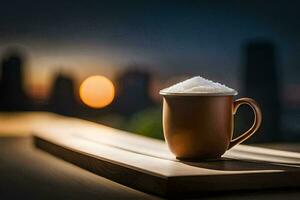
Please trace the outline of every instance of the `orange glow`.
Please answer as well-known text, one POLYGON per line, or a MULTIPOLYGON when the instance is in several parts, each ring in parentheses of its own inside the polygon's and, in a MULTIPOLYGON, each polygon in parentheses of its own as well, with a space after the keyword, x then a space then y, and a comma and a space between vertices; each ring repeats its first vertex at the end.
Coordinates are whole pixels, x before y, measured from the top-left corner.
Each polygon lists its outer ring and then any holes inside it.
POLYGON ((91 76, 84 80, 81 85, 79 90, 80 97, 84 104, 93 108, 102 108, 108 105, 113 101, 115 94, 115 89, 113 83, 107 78, 103 76, 91 76))

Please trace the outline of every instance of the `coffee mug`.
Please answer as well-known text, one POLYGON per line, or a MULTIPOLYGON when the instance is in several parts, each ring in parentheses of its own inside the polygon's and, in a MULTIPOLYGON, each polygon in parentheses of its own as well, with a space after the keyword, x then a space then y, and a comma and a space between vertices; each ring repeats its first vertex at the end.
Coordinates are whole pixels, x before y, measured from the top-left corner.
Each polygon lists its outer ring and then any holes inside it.
POLYGON ((160 93, 163 97, 163 126, 164 136, 169 148, 175 155, 179 159, 214 159, 219 158, 228 150, 247 139, 257 131, 261 124, 262 116, 260 109, 256 102, 250 98, 243 98, 233 101, 233 94, 199 94, 193 93, 189 94, 173 93, 166 93, 162 92, 160 93), (250 106, 254 112, 254 122, 251 128, 237 138, 233 139, 234 115, 241 104, 245 104, 250 106))

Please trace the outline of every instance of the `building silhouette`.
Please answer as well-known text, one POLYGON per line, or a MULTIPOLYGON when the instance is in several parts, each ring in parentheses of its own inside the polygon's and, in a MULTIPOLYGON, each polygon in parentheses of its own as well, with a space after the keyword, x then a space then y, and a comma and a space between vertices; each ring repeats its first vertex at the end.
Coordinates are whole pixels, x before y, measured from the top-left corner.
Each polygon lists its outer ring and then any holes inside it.
POLYGON ((75 116, 77 114, 78 108, 78 102, 76 96, 74 83, 72 78, 62 74, 58 74, 55 79, 51 90, 48 102, 48 109, 50 112, 54 112, 60 114, 71 116, 75 116))
POLYGON ((115 100, 111 106, 113 111, 117 113, 126 117, 130 117, 133 114, 146 108, 150 107, 154 104, 149 94, 150 81, 151 77, 150 73, 136 67, 130 67, 118 76, 116 80, 117 87, 117 92, 115 100))
POLYGON ((28 110, 28 99, 25 93, 23 86, 24 80, 23 82, 24 70, 24 58, 22 54, 16 50, 8 51, 1 62, 1 67, 0 98, 0 109, 5 111, 28 110))
MULTIPOLYGON (((269 41, 265 40, 259 40, 255 41, 249 42, 244 47, 245 62, 244 81, 245 79, 244 90, 245 95, 254 99, 258 102, 262 110, 263 116, 263 120, 262 125, 258 133, 249 141, 258 142, 262 142, 275 141, 280 139, 280 114, 281 110, 280 106, 279 85, 277 65, 276 54, 276 49, 273 43, 269 41)), ((253 120, 253 116, 249 111, 248 114, 244 114, 244 122, 245 126, 249 126, 253 120)))

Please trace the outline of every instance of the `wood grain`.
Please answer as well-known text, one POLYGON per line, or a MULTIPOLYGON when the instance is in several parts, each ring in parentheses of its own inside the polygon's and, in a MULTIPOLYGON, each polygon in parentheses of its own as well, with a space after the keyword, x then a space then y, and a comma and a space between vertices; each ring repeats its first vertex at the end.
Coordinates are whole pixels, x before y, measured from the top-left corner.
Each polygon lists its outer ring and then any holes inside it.
POLYGON ((82 120, 72 118, 58 117, 53 116, 33 127, 34 142, 36 146, 52 154, 101 176, 105 177, 127 186, 147 192, 164 196, 172 196, 205 193, 215 191, 242 190, 270 188, 293 187, 300 187, 300 154, 298 153, 268 149, 264 148, 240 145, 226 153, 221 160, 215 160, 192 162, 187 162, 178 161, 168 150, 166 144, 162 141, 156 140, 114 129, 82 120))

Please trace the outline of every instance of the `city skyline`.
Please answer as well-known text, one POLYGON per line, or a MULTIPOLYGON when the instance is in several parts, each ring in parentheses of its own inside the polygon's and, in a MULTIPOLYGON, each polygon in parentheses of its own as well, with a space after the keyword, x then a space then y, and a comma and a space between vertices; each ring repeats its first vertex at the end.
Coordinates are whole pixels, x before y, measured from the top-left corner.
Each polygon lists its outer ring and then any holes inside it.
MULTIPOLYGON (((160 87, 167 86, 168 82, 168 74, 164 74, 151 68, 149 70, 149 65, 142 63, 130 63, 122 65, 122 64, 110 68, 98 66, 95 61, 88 56, 86 58, 76 57, 66 57, 60 56, 61 59, 53 58, 51 59, 41 58, 42 63, 44 59, 44 66, 48 63, 49 67, 39 67, 42 69, 42 73, 38 73, 34 71, 33 63, 37 64, 37 62, 30 52, 24 50, 27 48, 21 48, 19 52, 24 53, 25 60, 24 65, 24 88, 26 93, 30 96, 37 99, 43 100, 47 99, 55 78, 59 74, 70 76, 74 79, 75 89, 79 89, 80 84, 88 77, 94 75, 102 75, 107 77, 115 83, 117 76, 129 67, 136 64, 140 68, 153 73, 161 77, 165 78, 165 80, 159 80, 159 78, 154 81, 158 81, 156 87, 160 87), (89 68, 84 66, 95 66, 90 69, 89 68), (81 63, 75 62, 79 60, 83 61, 81 63), (84 63, 91 63, 89 65, 84 63)), ((300 95, 295 94, 294 91, 300 90, 300 84, 296 83, 292 84, 283 83, 281 94, 282 99, 291 105, 289 106, 299 106, 300 102, 300 95), (291 96, 291 91, 294 94, 291 96)), ((217 76, 213 73, 209 74, 206 70, 204 73, 208 74, 208 78, 211 78, 216 81, 222 82, 238 90, 243 92, 242 84, 243 80, 231 79, 225 76, 217 76)), ((205 76, 202 73, 193 73, 189 71, 185 73, 179 73, 172 71, 168 73, 173 75, 176 81, 176 77, 189 77, 197 75, 205 76)), ((158 92, 159 88, 155 88, 155 90, 150 92, 158 92)), ((4 53, 0 54, 1 59, 5 54, 5 50, 4 53)), ((20 46, 11 46, 15 48, 20 46)), ((239 73, 243 73, 241 69, 239 73)), ((278 69, 281 71, 282 67, 278 69)), ((43 66, 42 64, 37 66, 43 66)))
POLYGON ((222 2, 212 1, 190 2, 174 1, 129 1, 132 3, 116 1, 95 1, 83 2, 69 1, 19 2, 3 1, 2 6, 4 8, 0 14, 0 56, 10 46, 19 46, 23 48, 28 58, 25 80, 26 91, 38 91, 45 95, 57 73, 62 72, 74 77, 77 87, 82 80, 91 75, 104 75, 113 80, 117 73, 125 69, 128 65, 137 64, 144 66, 162 79, 166 77, 186 75, 188 76, 199 75, 222 82, 241 91, 243 60, 241 51, 243 45, 249 41, 261 38, 270 40, 274 43, 278 52, 278 64, 285 96, 290 101, 300 101, 300 95, 295 94, 289 95, 291 91, 299 90, 300 86, 299 73, 300 60, 298 59, 300 50, 299 40, 300 34, 298 2, 285 3, 285 1, 276 1, 271 4, 259 1, 230 1, 222 2))
MULTIPOLYGON (((125 118, 135 117, 140 114, 145 117, 142 121, 148 123, 146 119, 150 116, 152 128, 161 128, 158 115, 161 103, 161 100, 153 96, 153 92, 157 94, 162 85, 156 85, 155 92, 153 85, 153 79, 159 80, 158 76, 147 69, 145 66, 137 64, 128 66, 117 75, 115 85, 105 78, 109 83, 111 90, 109 90, 103 85, 96 86, 94 82, 84 95, 85 101, 82 97, 83 93, 79 96, 78 86, 76 86, 74 77, 64 73, 60 70, 56 72, 54 79, 51 85, 51 91, 44 101, 38 101, 24 92, 24 73, 26 70, 26 54, 18 49, 10 47, 4 55, 1 64, 1 78, 0 82, 1 96, 1 109, 5 111, 15 111, 20 110, 27 111, 31 110, 36 111, 44 111, 53 112, 65 115, 81 117, 121 128, 125 118), (114 101, 113 97, 103 109, 92 109, 87 107, 83 103, 87 104, 86 97, 95 103, 95 97, 98 105, 100 99, 108 95, 107 91, 111 91, 116 94, 114 101), (152 94, 149 92, 152 88, 152 94)), ((296 120, 299 113, 299 104, 294 107, 282 97, 282 82, 280 74, 277 67, 278 63, 278 53, 277 48, 271 40, 254 40, 245 45, 242 51, 244 67, 243 65, 244 80, 241 87, 245 89, 240 96, 246 96, 253 97, 265 108, 264 113, 267 124, 262 129, 269 133, 275 132, 273 124, 279 125, 281 122, 293 124, 286 129, 292 134, 297 128, 296 120)), ((169 85, 176 83, 180 80, 174 76, 168 77, 169 85)), ((265 134, 261 141, 272 137, 265 134)), ((246 117, 243 121, 250 122, 250 116, 246 117)), ((275 134, 271 134, 274 140, 278 138, 275 134)), ((240 122, 237 127, 239 129, 241 124, 240 122)), ((189 77, 181 77, 182 80, 189 77)), ((129 125, 127 128, 134 128, 129 125)), ((280 135, 280 131, 276 132, 280 135)))

